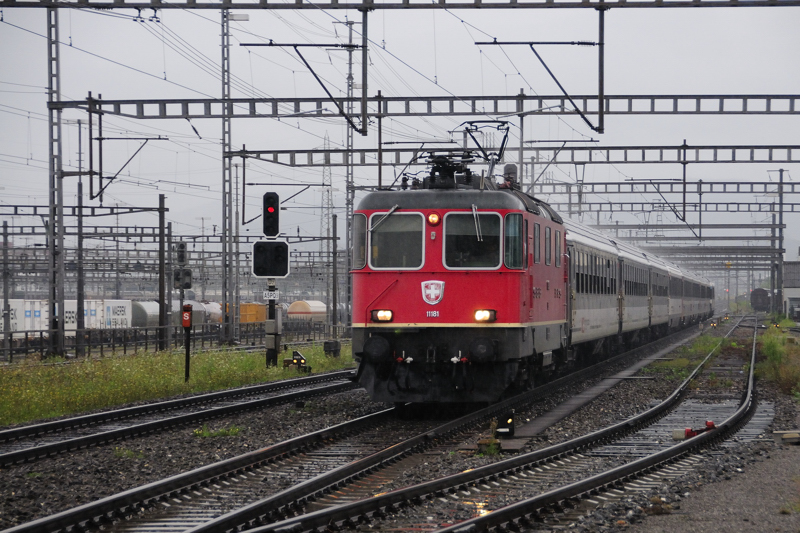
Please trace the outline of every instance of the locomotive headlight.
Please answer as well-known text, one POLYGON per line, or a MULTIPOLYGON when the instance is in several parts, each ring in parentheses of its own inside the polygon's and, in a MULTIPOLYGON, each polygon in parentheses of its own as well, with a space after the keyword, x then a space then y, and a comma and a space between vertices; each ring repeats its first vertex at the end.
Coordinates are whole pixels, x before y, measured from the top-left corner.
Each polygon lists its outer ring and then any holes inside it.
POLYGON ((391 322, 393 318, 393 312, 390 310, 372 310, 371 313, 371 318, 373 322, 391 322))
POLYGON ((475 310, 474 317, 477 322, 494 322, 496 319, 496 310, 475 310))
POLYGON ((439 214, 434 212, 429 214, 427 218, 428 222, 431 226, 436 226, 440 223, 441 219, 439 214))

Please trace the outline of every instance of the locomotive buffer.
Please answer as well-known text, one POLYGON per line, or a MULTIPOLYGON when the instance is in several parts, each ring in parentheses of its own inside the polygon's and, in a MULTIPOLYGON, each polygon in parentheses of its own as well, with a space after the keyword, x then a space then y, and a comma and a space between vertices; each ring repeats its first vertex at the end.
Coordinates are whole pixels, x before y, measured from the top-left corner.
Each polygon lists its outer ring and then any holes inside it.
POLYGON ((280 206, 278 193, 266 192, 263 198, 263 209, 262 214, 263 232, 267 239, 254 242, 252 250, 252 274, 258 278, 267 278, 268 289, 265 293, 265 297, 268 301, 268 314, 265 326, 266 366, 277 366, 277 357, 282 329, 281 314, 276 312, 276 301, 279 296, 276 286, 276 278, 286 278, 289 274, 289 262, 290 250, 286 240, 278 239, 280 206))

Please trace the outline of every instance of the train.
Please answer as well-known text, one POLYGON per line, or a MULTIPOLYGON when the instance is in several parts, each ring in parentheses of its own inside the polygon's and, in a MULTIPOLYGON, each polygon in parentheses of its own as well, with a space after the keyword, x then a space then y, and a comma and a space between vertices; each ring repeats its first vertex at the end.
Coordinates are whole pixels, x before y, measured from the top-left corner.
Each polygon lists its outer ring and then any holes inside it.
POLYGON ((429 153, 429 173, 421 179, 404 179, 398 188, 376 190, 364 196, 353 215, 352 282, 353 286, 352 343, 358 381, 376 402, 398 404, 492 403, 515 391, 531 388, 581 363, 590 362, 713 316, 714 287, 708 280, 584 225, 565 220, 545 202, 521 191, 511 172, 503 185, 469 170, 472 153, 429 153))
POLYGON ((771 311, 772 307, 772 292, 763 288, 755 288, 750 293, 750 303, 754 311, 767 312, 771 311))

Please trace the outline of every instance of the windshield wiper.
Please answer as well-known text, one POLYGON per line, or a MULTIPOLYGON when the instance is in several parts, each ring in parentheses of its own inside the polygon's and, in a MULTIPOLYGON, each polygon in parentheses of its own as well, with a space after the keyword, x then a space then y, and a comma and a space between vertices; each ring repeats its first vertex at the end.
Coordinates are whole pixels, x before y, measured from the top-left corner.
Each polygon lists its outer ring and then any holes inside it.
POLYGON ((476 205, 472 203, 472 211, 475 224, 476 233, 478 242, 482 242, 483 241, 479 218, 476 205))
POLYGON ((370 228, 370 233, 371 233, 399 208, 399 204, 396 204, 382 217, 370 228))

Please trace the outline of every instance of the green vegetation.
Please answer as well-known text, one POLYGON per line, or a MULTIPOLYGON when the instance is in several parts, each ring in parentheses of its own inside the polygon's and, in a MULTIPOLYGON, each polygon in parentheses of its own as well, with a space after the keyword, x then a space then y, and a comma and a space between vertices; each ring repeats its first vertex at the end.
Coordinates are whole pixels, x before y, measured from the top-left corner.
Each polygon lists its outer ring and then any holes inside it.
POLYGON ((495 439, 487 439, 486 438, 487 442, 479 441, 478 446, 479 451, 476 453, 476 457, 484 457, 486 456, 491 457, 500 455, 500 446, 499 442, 495 439))
POLYGON ((145 454, 141 451, 130 450, 130 449, 119 447, 115 447, 114 452, 114 456, 118 458, 127 459, 143 459, 145 454))
POLYGON ((730 307, 730 313, 736 315, 748 314, 752 314, 753 312, 751 305, 746 301, 742 301, 738 302, 731 302, 730 307))
POLYGON ((642 371, 646 373, 660 373, 678 379, 685 379, 704 358, 716 347, 720 340, 719 338, 708 335, 701 335, 694 340, 691 345, 681 346, 676 352, 676 357, 672 359, 660 361, 655 361, 642 371))
POLYGON ((769 327, 759 339, 760 347, 759 351, 763 359, 756 367, 757 376, 775 382, 783 393, 794 395, 797 399, 800 390, 800 347, 796 342, 790 343, 786 342, 788 334, 782 332, 780 328, 769 327))
MULTIPOLYGON (((155 400, 183 394, 207 392, 301 376, 295 367, 283 368, 280 354, 278 367, 265 368, 265 356, 264 352, 225 351, 203 352, 191 355, 191 378, 188 383, 184 382, 184 352, 182 348, 171 352, 147 353, 130 356, 112 356, 97 360, 83 360, 55 366, 52 359, 46 362, 28 361, 18 366, 0 368, 0 427, 7 425, 113 407, 134 402, 155 400)), ((349 347, 343 345, 341 358, 326 357, 321 346, 300 349, 315 374, 350 367, 353 363, 349 347)))
POLYGON ((793 320, 789 319, 786 315, 779 313, 772 313, 767 316, 768 325, 778 324, 779 328, 782 329, 796 327, 797 323, 793 320))
POLYGON ((201 438, 219 437, 237 436, 241 430, 237 427, 224 428, 216 430, 211 430, 205 425, 203 425, 202 428, 195 429, 193 432, 194 435, 201 438))
POLYGON ((41 477, 43 474, 39 472, 28 472, 26 475, 27 478, 29 478, 33 479, 41 477))

